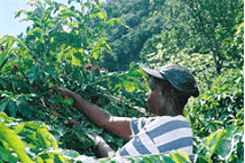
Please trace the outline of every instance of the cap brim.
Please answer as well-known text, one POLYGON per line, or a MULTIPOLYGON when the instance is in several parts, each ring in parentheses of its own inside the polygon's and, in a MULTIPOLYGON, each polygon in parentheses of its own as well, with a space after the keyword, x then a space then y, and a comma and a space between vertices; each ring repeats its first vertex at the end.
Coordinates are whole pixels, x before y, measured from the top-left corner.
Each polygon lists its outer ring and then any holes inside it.
POLYGON ((150 69, 145 67, 141 67, 144 72, 151 76, 161 79, 165 79, 165 77, 157 70, 150 69))

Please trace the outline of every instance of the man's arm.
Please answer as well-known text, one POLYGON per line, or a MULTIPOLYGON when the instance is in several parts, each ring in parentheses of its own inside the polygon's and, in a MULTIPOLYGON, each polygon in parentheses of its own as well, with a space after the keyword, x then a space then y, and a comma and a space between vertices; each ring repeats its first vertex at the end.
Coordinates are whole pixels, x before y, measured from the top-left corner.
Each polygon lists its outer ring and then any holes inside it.
POLYGON ((114 155, 115 153, 115 151, 106 143, 104 139, 95 133, 93 133, 92 136, 94 137, 96 145, 96 156, 99 158, 109 157, 114 155))
POLYGON ((68 90, 63 89, 59 89, 62 96, 68 96, 73 98, 74 100, 74 105, 79 111, 87 116, 92 122, 98 126, 103 128, 112 133, 126 140, 130 140, 130 137, 132 133, 130 127, 131 118, 120 117, 116 117, 112 115, 107 111, 98 107, 98 106, 93 104, 86 100, 78 94, 75 93, 68 90))

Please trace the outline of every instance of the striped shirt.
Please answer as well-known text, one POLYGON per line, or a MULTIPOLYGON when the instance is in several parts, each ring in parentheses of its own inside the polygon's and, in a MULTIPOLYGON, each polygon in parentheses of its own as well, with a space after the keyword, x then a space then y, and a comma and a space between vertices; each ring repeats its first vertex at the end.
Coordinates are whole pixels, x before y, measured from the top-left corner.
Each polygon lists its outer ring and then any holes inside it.
POLYGON ((117 151, 116 156, 131 156, 138 155, 157 154, 173 150, 180 150, 190 155, 192 154, 192 135, 193 137, 192 131, 187 119, 180 115, 175 117, 167 116, 156 117, 144 118, 134 118, 131 122, 132 138, 127 144, 117 151))

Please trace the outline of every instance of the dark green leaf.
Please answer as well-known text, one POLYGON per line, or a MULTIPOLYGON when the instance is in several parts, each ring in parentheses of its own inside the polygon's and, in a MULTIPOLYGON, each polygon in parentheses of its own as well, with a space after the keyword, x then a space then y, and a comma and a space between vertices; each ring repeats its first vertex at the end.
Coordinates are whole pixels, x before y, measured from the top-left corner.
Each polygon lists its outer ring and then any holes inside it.
POLYGON ((4 111, 6 108, 8 104, 9 100, 10 99, 5 99, 1 101, 0 110, 0 112, 4 111))
POLYGON ((26 100, 19 100, 21 101, 17 101, 17 107, 19 112, 25 117, 29 119, 32 119, 32 110, 29 104, 26 100))
POLYGON ((13 156, 11 151, 8 150, 4 148, 0 145, 0 162, 2 160, 6 162, 15 163, 19 160, 13 156))
POLYGON ((40 65, 36 64, 31 67, 29 72, 28 73, 28 78, 31 85, 35 79, 39 76, 39 66, 40 65))
POLYGON ((166 163, 175 163, 171 158, 164 156, 160 156, 162 160, 166 163))
POLYGON ((15 117, 16 115, 17 110, 16 107, 15 103, 12 99, 11 101, 10 99, 8 107, 9 109, 10 116, 15 117))
POLYGON ((47 73, 54 79, 55 79, 56 82, 57 80, 57 78, 54 70, 51 66, 47 66, 46 69, 47 73))

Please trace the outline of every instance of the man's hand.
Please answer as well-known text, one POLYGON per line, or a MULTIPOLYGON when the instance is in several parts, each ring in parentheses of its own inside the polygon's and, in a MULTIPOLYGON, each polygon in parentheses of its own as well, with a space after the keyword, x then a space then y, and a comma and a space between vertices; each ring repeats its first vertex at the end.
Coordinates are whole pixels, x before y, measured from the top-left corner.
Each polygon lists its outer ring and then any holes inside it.
POLYGON ((96 156, 99 158, 109 157, 115 154, 115 151, 106 143, 104 139, 95 133, 90 134, 93 136, 96 144, 96 156))
POLYGON ((64 97, 64 99, 73 98, 75 94, 75 93, 67 89, 63 88, 58 88, 59 91, 63 99, 64 97))

